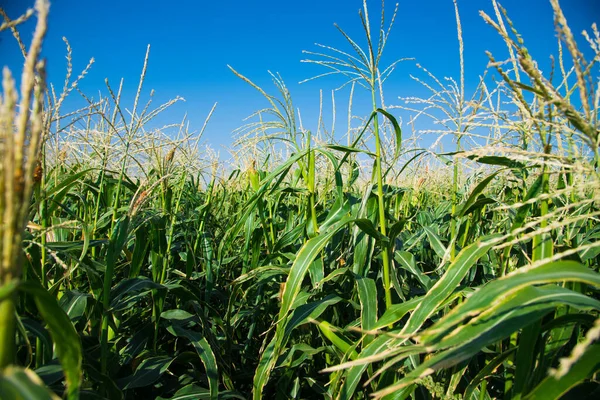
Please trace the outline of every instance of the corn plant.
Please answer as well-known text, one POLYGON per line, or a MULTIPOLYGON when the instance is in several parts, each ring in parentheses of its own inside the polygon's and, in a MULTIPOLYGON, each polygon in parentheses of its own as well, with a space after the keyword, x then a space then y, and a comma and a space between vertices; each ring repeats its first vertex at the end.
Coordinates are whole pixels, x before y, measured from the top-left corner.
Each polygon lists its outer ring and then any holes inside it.
POLYGON ((38 312, 44 319, 52 336, 56 354, 64 370, 68 399, 78 399, 81 376, 81 345, 77 334, 66 315, 54 298, 36 281, 22 280, 24 266, 22 242, 28 219, 33 187, 40 184, 42 171, 39 153, 44 134, 44 115, 45 67, 44 62, 39 60, 43 39, 46 33, 49 4, 44 1, 37 1, 34 9, 14 21, 7 20, 0 29, 12 28, 33 15, 37 15, 37 26, 29 49, 25 54, 25 62, 22 73, 19 109, 17 114, 18 95, 13 77, 6 67, 3 72, 3 95, 0 104, 0 143, 0 153, 2 160, 0 171, 0 189, 3 193, 0 201, 2 249, 0 317, 1 322, 0 335, 0 390, 3 397, 12 398, 24 398, 33 396, 37 398, 54 398, 53 394, 47 391, 40 379, 31 369, 24 369, 16 365, 16 330, 22 330, 22 323, 16 315, 16 307, 19 297, 27 295, 34 300, 38 312))
POLYGON ((381 66, 393 23, 402 15, 394 8, 388 21, 385 3, 376 30, 370 19, 371 4, 365 1, 358 17, 365 34, 363 42, 337 27, 350 51, 331 46, 308 52, 308 62, 330 70, 309 80, 341 73, 350 92, 347 132, 325 131, 323 107, 312 131, 292 102, 292 91, 278 74, 271 74, 277 94, 272 95, 233 68, 233 72, 267 101, 239 131, 230 166, 200 141, 214 106, 199 133, 188 132, 186 120, 157 128, 156 116, 181 98, 153 107, 153 92, 143 104, 143 86, 150 57, 148 48, 130 115, 121 100, 128 83, 107 84, 96 101, 78 88, 94 60, 74 79, 71 60, 76 52, 66 41, 67 67, 62 92, 46 82, 40 52, 48 11, 47 1, 37 0, 35 9, 12 21, 4 12, 0 32, 10 29, 26 59, 19 95, 9 72, 4 71, 0 113, 1 270, 0 279, 0 398, 213 399, 223 398, 548 399, 598 393, 600 256, 598 211, 598 68, 600 36, 596 27, 583 37, 592 50, 585 52, 569 28, 557 0, 551 0, 559 39, 554 68, 544 74, 527 51, 526 42, 499 3, 491 0, 494 14, 481 16, 507 47, 507 61, 489 52, 490 65, 471 95, 465 89, 464 47, 458 1, 454 1, 459 47, 460 76, 443 81, 419 63, 414 78, 430 92, 425 99, 405 95, 399 104, 386 102, 384 86, 399 61, 381 66), (18 24, 34 16, 39 20, 29 51, 20 38, 18 24), (403 132, 395 110, 410 113, 411 138, 403 132), (86 107, 66 111, 66 96, 81 96, 86 107), (365 116, 352 103, 364 95, 370 104, 365 116), (427 118, 440 124, 437 130, 420 129, 420 121, 427 118), (433 147, 422 148, 421 138, 437 134, 433 147), (456 140, 451 153, 442 150, 446 136, 456 140))

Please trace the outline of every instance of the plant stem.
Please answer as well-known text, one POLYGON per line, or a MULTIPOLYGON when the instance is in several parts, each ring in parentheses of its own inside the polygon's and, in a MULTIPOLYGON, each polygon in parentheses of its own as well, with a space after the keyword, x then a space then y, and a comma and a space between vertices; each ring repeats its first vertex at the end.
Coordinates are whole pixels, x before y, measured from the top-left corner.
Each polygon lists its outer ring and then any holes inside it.
MULTIPOLYGON (((457 225, 455 216, 457 209, 458 195, 457 197, 458 189, 458 184, 460 169, 459 161, 455 159, 453 171, 453 178, 452 201, 452 217, 450 225, 451 234, 450 247, 451 245, 450 254, 450 261, 453 262, 455 258, 456 254, 456 247, 457 225)), ((460 135, 457 140, 456 152, 461 152, 460 135)))
POLYGON ((14 362, 15 350, 15 311, 14 296, 9 296, 0 302, 0 371, 14 362))
MULTIPOLYGON (((383 181, 381 163, 381 144, 379 128, 378 116, 376 112, 377 106, 375 91, 375 86, 373 85, 371 90, 372 96, 373 111, 376 113, 374 117, 374 131, 376 147, 375 156, 375 164, 377 184, 378 207, 380 232, 384 237, 387 236, 386 222, 385 203, 383 188, 383 181)), ((383 261, 383 277, 385 297, 386 307, 389 309, 392 305, 390 278, 390 270, 389 251, 388 246, 383 246, 383 251, 382 255, 383 261)))

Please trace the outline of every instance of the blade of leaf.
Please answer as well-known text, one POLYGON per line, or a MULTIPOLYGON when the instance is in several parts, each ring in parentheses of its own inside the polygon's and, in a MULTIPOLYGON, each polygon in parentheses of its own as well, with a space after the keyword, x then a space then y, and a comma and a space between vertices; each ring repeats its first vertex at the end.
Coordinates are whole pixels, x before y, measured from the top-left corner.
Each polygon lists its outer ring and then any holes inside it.
POLYGON ((54 344, 56 353, 64 371, 67 384, 67 397, 70 399, 79 399, 79 387, 82 376, 81 366, 82 362, 82 350, 79 336, 68 316, 59 305, 55 298, 51 295, 40 285, 34 281, 28 281, 21 284, 20 289, 33 297, 39 312, 46 323, 51 334, 54 344))

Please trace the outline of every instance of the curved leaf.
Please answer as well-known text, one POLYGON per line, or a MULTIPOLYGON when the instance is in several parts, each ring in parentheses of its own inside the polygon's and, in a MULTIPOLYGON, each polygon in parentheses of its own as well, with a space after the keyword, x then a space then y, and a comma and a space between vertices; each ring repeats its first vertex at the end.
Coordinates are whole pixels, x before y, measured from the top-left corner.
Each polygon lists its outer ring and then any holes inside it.
POLYGON ((0 399, 47 400, 59 400, 60 398, 48 390, 40 378, 31 370, 18 367, 8 367, 1 372, 0 379, 0 399))
POLYGON ((80 339, 71 321, 68 316, 59 305, 55 298, 51 295, 41 286, 33 281, 28 281, 21 284, 20 289, 33 297, 39 312, 46 323, 51 334, 54 344, 56 353, 63 368, 67 384, 67 395, 69 399, 79 399, 79 387, 82 375, 81 367, 82 361, 82 352, 80 339))

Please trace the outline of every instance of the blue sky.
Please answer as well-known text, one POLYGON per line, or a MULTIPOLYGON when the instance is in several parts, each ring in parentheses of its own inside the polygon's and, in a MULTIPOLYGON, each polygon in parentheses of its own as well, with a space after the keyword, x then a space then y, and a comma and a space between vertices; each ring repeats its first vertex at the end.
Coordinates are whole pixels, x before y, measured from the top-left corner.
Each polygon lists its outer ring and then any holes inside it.
MULTIPOLYGON (((130 108, 137 85, 147 44, 151 44, 150 61, 142 99, 146 100, 151 89, 156 91, 156 104, 179 95, 187 100, 171 109, 159 122, 178 122, 187 111, 192 130, 199 130, 214 101, 219 104, 204 137, 217 151, 232 143, 232 130, 244 124, 243 118, 268 104, 257 92, 228 70, 227 63, 271 93, 275 92, 267 71, 279 72, 289 87, 296 104, 301 110, 305 127, 315 131, 320 88, 329 99, 331 90, 337 87, 339 80, 326 78, 299 85, 299 81, 324 71, 317 66, 301 63, 302 50, 316 50, 315 42, 348 50, 347 43, 332 24, 336 23, 354 38, 363 39, 358 13, 363 0, 303 0, 299 1, 251 0, 194 1, 86 0, 54 0, 51 5, 50 26, 44 50, 48 63, 49 80, 61 88, 65 69, 65 47, 61 37, 66 36, 73 49, 74 75, 81 71, 92 56, 96 62, 80 87, 88 96, 98 98, 99 91, 105 94, 104 79, 108 78, 115 88, 122 77, 125 81, 125 104, 130 108)), ((389 62, 401 57, 412 57, 439 77, 448 76, 459 77, 458 48, 452 0, 402 0, 384 59, 389 62)), ((467 89, 474 86, 488 63, 484 50, 490 50, 500 59, 506 58, 506 49, 497 34, 478 17, 480 8, 492 15, 491 0, 459 0, 464 37, 467 89)), ((501 1, 523 36, 534 58, 544 61, 557 50, 551 8, 548 0, 506 0, 501 1)), ((600 0, 562 0, 561 5, 576 36, 595 21, 600 22, 600 0)), ((386 87, 386 100, 389 104, 398 103, 397 96, 423 95, 422 89, 408 77, 417 70, 410 61, 397 69, 386 87)), ((18 71, 21 61, 17 46, 6 31, 0 34, 0 61, 18 71)), ((34 2, 22 0, 0 0, 2 5, 13 18, 34 2)), ((337 96, 339 120, 345 117, 347 91, 342 91, 337 96)), ((377 26, 380 1, 369 1, 372 22, 377 26)), ((32 21, 22 28, 24 38, 30 39, 32 21)), ((395 3, 388 1, 385 9, 391 14, 395 3)))

